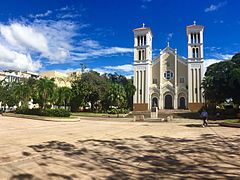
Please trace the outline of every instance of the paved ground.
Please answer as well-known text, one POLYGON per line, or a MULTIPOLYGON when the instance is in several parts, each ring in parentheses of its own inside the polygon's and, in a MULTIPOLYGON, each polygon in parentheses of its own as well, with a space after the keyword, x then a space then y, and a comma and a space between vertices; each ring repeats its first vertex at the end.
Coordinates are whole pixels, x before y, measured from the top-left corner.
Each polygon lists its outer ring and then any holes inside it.
POLYGON ((0 179, 69 179, 168 179, 184 179, 188 178, 201 179, 240 179, 240 129, 234 128, 220 127, 212 125, 207 128, 202 128, 200 121, 183 120, 178 122, 170 123, 123 122, 113 122, 97 121, 86 119, 79 122, 51 122, 23 119, 8 117, 0 117, 0 179))

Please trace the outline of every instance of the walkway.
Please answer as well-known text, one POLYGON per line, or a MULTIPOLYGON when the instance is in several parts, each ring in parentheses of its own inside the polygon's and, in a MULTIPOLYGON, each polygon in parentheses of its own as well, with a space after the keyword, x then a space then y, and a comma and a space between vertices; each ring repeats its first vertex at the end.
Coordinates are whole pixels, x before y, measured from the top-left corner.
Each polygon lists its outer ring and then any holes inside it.
POLYGON ((213 126, 206 128, 201 128, 201 122, 188 120, 183 122, 161 123, 131 122, 117 122, 86 120, 83 119, 79 122, 56 122, 40 121, 7 117, 0 117, 0 175, 1 179, 95 179, 159 179, 163 178, 170 179, 183 179, 187 178, 202 179, 225 179, 229 178, 236 179, 240 179, 240 133, 239 129, 223 127, 213 126))

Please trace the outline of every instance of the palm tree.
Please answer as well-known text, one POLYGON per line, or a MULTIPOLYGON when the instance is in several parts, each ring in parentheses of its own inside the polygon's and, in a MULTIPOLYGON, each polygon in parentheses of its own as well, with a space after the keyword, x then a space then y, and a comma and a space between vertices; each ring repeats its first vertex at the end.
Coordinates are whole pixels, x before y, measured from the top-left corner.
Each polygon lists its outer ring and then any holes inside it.
POLYGON ((18 82, 14 82, 10 85, 12 89, 13 94, 12 94, 17 102, 22 102, 24 107, 27 107, 28 106, 28 102, 30 99, 32 94, 31 92, 31 88, 28 84, 27 80, 25 79, 21 80, 23 81, 18 82))
POLYGON ((55 82, 54 84, 54 79, 42 78, 38 80, 36 84, 36 88, 37 98, 38 96, 40 106, 44 109, 46 108, 47 103, 53 103, 54 101, 54 94, 56 87, 55 82))
POLYGON ((69 105, 71 98, 71 89, 67 87, 61 87, 57 88, 56 98, 57 102, 56 100, 58 106, 64 105, 65 110, 66 108, 66 106, 69 105))

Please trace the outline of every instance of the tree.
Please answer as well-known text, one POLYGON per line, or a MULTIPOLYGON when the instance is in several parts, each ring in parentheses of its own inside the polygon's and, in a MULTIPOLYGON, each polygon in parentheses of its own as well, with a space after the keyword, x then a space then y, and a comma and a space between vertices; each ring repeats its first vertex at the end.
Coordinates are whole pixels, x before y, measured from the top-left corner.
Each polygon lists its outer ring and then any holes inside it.
POLYGON ((86 72, 81 75, 81 79, 75 80, 72 84, 72 90, 74 95, 72 101, 72 106, 77 105, 78 107, 82 105, 83 107, 88 105, 86 104, 90 103, 91 105, 91 111, 96 111, 102 103, 104 100, 106 92, 107 93, 109 85, 108 79, 104 76, 102 76, 98 73, 94 71, 89 71, 91 72, 86 72))
POLYGON ((56 90, 56 103, 58 106, 62 106, 63 105, 66 110, 66 106, 68 106, 70 102, 71 98, 71 89, 67 87, 58 87, 56 90))
POLYGON ((240 52, 238 53, 237 53, 232 57, 232 61, 239 65, 240 65, 240 52))
POLYGON ((204 95, 206 99, 207 100, 212 103, 217 103, 217 104, 225 102, 226 99, 233 99, 234 103, 236 104, 240 104, 239 87, 240 89, 240 64, 238 64, 240 56, 238 52, 231 60, 224 61, 217 63, 213 64, 207 68, 204 79, 202 85, 204 89, 204 95))
POLYGON ((133 84, 133 80, 131 79, 127 79, 125 76, 119 75, 116 73, 112 74, 109 74, 107 75, 112 84, 119 84, 123 86, 126 94, 127 107, 128 109, 132 109, 133 105, 133 96, 136 90, 134 85, 133 84))
POLYGON ((23 79, 19 82, 13 82, 11 85, 12 90, 13 94, 13 95, 16 99, 17 100, 15 101, 22 102, 22 106, 24 107, 28 107, 28 103, 30 99, 31 98, 33 93, 32 94, 33 90, 31 89, 31 85, 28 83, 31 82, 27 79, 23 79))
POLYGON ((56 88, 56 86, 54 82, 54 79, 42 78, 38 80, 36 84, 36 91, 39 105, 44 109, 45 109, 47 104, 49 103, 53 103, 55 99, 54 98, 54 92, 56 88))
POLYGON ((118 108, 118 109, 123 108, 127 107, 126 106, 126 94, 123 86, 119 84, 112 84, 110 87, 109 92, 108 90, 107 98, 109 102, 110 107, 111 106, 114 106, 118 108))

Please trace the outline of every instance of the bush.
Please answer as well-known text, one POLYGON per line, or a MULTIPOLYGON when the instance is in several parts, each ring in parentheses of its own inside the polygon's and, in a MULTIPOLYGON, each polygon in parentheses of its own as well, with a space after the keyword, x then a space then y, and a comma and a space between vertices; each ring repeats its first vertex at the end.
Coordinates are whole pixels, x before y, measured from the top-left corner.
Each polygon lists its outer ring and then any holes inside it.
POLYGON ((22 109, 17 109, 16 112, 18 114, 35 115, 42 116, 59 117, 70 117, 70 112, 68 110, 62 109, 34 109, 20 108, 22 109))
POLYGON ((108 110, 107 113, 110 114, 126 114, 130 111, 128 110, 123 108, 119 109, 115 108, 112 108, 108 110))

